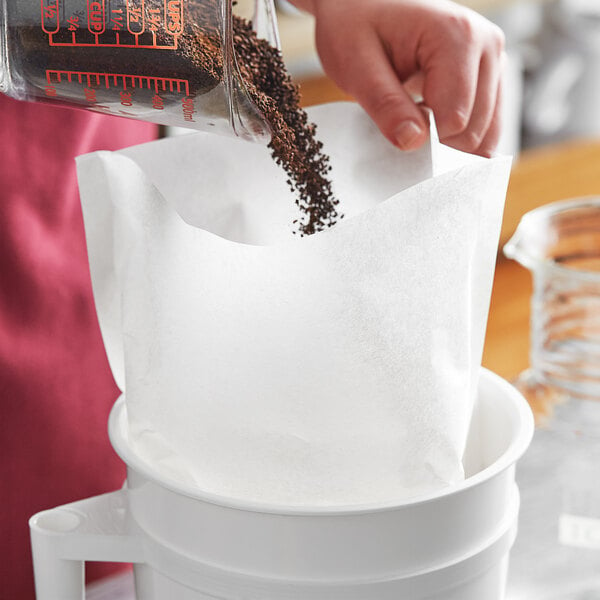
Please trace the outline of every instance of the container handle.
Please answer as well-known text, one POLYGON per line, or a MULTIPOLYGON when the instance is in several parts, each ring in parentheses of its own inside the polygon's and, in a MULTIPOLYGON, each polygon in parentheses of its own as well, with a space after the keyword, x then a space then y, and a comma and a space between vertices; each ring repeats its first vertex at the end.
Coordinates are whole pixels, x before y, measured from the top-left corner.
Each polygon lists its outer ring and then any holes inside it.
POLYGON ((29 520, 37 600, 81 600, 85 598, 84 561, 98 561, 136 563, 144 563, 141 539, 127 517, 126 491, 122 489, 114 492, 93 497, 37 513, 29 520))

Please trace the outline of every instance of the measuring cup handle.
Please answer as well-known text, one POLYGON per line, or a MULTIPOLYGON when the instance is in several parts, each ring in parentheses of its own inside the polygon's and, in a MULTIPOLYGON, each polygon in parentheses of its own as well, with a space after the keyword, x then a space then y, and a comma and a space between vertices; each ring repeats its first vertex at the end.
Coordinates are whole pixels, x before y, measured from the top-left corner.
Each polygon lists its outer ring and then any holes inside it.
POLYGON ((84 576, 84 564, 85 560, 136 563, 144 562, 141 540, 130 526, 126 513, 126 490, 119 490, 114 492, 90 498, 38 513, 29 520, 37 600, 81 600, 85 597, 84 576))

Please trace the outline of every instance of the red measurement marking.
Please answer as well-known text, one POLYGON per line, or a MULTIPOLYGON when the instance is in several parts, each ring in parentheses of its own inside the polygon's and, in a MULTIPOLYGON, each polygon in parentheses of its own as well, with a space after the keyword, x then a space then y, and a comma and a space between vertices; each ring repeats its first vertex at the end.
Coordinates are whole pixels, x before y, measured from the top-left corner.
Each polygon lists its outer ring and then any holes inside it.
POLYGON ((155 94, 152 99, 152 105, 153 109, 160 110, 164 110, 164 100, 157 94, 155 94))
POLYGON ((134 34, 134 35, 143 33, 145 29, 144 10, 144 0, 127 0, 126 6, 127 14, 127 27, 130 33, 134 34))
POLYGON ((97 101, 96 90, 92 88, 84 88, 84 93, 86 101, 92 103, 96 103, 97 101))
POLYGON ((61 74, 59 71, 47 70, 46 73, 46 77, 48 84, 59 83, 61 83, 61 74), (53 76, 55 77, 55 81, 51 81, 53 76))
POLYGON ((124 27, 124 14, 122 9, 113 9, 111 18, 112 28, 113 30, 118 31, 122 30, 124 27))
POLYGON ((106 47, 135 48, 141 48, 163 50, 178 50, 177 38, 173 38, 173 45, 164 45, 158 44, 157 45, 155 35, 153 44, 140 44, 136 36, 136 42, 131 44, 126 44, 119 41, 118 43, 106 43, 99 40, 97 35, 95 43, 81 43, 76 41, 70 42, 55 42, 52 36, 50 36, 49 43, 51 47, 106 47))
POLYGON ((189 80, 180 79, 115 73, 89 72, 58 70, 46 70, 46 80, 49 86, 62 82, 63 76, 69 82, 73 83, 74 77, 82 84, 84 79, 90 89, 94 80, 96 86, 100 86, 103 79, 104 85, 108 90, 112 86, 117 86, 120 80, 123 90, 127 90, 129 87, 134 88, 138 87, 142 89, 154 90, 158 95, 160 87, 165 92, 168 84, 170 92, 176 91, 189 97, 189 80))
POLYGON ((120 93, 121 102, 120 103, 124 106, 129 107, 133 105, 133 97, 132 92, 122 91, 120 93))
POLYGON ((182 110, 184 117, 184 121, 194 122, 193 114, 196 112, 192 98, 186 96, 182 100, 182 110))
POLYGON ((148 23, 149 29, 153 34, 157 33, 160 27, 160 9, 148 9, 148 23))
POLYGON ((170 34, 175 36, 181 34, 183 30, 183 0, 164 0, 165 9, 166 29, 170 34))
POLYGON ((98 35, 104 33, 106 25, 106 13, 105 0, 87 0, 88 28, 91 34, 98 35))
POLYGON ((60 0, 40 0, 41 14, 41 27, 48 36, 50 46, 149 48, 163 50, 178 50, 178 35, 183 31, 183 0, 165 0, 164 9, 156 8, 145 11, 145 0, 126 0, 125 9, 112 9, 110 13, 111 30, 115 32, 115 38, 109 37, 109 41, 105 42, 99 37, 106 32, 107 20, 107 0, 86 0, 87 12, 87 29, 96 37, 94 42, 77 42, 77 33, 84 24, 85 15, 82 9, 66 20, 67 28, 71 35, 71 41, 55 41, 54 36, 60 29, 60 0), (147 20, 153 33, 152 43, 140 43, 139 36, 146 31, 146 13, 151 13, 147 20), (172 35, 171 42, 159 44, 155 35, 161 27, 172 35), (126 28, 135 38, 133 43, 122 43, 118 33, 126 28))
POLYGON ((44 32, 50 35, 58 32, 60 27, 59 4, 58 0, 41 0, 41 25, 44 32))
POLYGON ((67 21, 68 29, 69 31, 74 32, 79 28, 79 16, 77 15, 72 15, 67 21))

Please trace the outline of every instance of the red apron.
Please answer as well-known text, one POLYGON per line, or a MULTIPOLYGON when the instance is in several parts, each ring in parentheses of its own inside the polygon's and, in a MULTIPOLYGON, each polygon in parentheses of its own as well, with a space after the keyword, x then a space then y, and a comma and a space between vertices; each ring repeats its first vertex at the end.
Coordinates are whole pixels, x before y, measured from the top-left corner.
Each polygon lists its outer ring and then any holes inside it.
MULTIPOLYGON (((34 590, 29 541, 28 518, 37 511, 121 487, 124 477, 124 467, 111 448, 107 434, 107 415, 118 393, 108 366, 94 309, 73 157, 99 149, 113 150, 151 140, 156 136, 156 126, 38 104, 17 102, 0 95, 0 479, 2 558, 0 562, 0 598, 10 600, 34 600, 34 590)), ((89 580, 106 574, 110 566, 95 564, 88 566, 89 580)))

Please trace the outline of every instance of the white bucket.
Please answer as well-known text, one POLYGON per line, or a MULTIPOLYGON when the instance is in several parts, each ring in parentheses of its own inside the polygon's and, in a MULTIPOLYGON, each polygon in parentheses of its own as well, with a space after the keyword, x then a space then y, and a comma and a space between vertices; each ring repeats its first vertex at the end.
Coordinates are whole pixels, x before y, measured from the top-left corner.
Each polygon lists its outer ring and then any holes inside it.
POLYGON ((526 401, 513 387, 491 372, 482 369, 478 398, 464 461, 468 479, 460 484, 417 500, 387 505, 320 508, 297 508, 251 503, 203 493, 192 487, 159 475, 132 452, 128 439, 125 403, 119 399, 111 413, 109 428, 112 445, 128 467, 127 485, 121 490, 39 513, 30 520, 38 600, 82 600, 84 560, 134 562, 138 600, 288 600, 500 600, 504 593, 508 555, 516 533, 519 497, 514 480, 514 464, 530 443, 534 423, 526 401))

